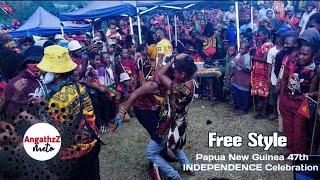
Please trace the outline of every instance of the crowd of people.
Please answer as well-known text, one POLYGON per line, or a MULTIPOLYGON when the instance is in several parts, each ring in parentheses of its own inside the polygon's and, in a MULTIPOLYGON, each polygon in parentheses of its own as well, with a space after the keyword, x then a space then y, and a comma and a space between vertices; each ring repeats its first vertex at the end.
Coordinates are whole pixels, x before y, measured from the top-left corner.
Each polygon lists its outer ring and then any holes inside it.
MULTIPOLYGON (((305 121, 314 117, 314 113, 310 115, 300 111, 306 98, 317 99, 319 82, 320 13, 316 9, 316 2, 307 1, 302 17, 295 12, 296 8, 283 2, 266 1, 253 9, 253 23, 250 19, 250 7, 244 3, 240 9, 240 47, 237 47, 237 36, 235 7, 231 6, 227 12, 218 9, 198 11, 184 11, 178 15, 177 28, 179 36, 177 45, 172 41, 174 30, 169 24, 164 14, 154 14, 143 22, 142 41, 140 45, 136 30, 131 33, 129 22, 125 19, 108 21, 107 28, 95 30, 93 35, 87 32, 68 35, 57 34, 49 38, 35 37, 23 37, 15 40, 4 32, 0 37, 0 105, 1 117, 6 120, 1 122, 1 136, 14 136, 15 140, 6 138, 0 141, 0 147, 5 145, 7 141, 13 141, 15 145, 13 149, 18 151, 21 147, 16 140, 23 134, 20 127, 18 132, 16 126, 18 122, 25 121, 30 125, 45 121, 57 127, 65 137, 72 136, 73 141, 64 145, 59 153, 60 160, 65 161, 78 158, 75 168, 65 172, 72 179, 99 179, 99 151, 103 143, 99 136, 107 133, 112 134, 122 122, 130 121, 130 117, 136 117, 140 123, 148 132, 151 138, 146 149, 146 155, 150 162, 150 168, 153 179, 160 179, 159 170, 171 179, 181 179, 180 174, 168 163, 166 146, 171 150, 182 166, 190 163, 182 147, 186 144, 187 111, 196 91, 195 74, 197 70, 196 62, 224 59, 225 63, 220 69, 223 74, 214 81, 216 99, 230 103, 235 115, 240 116, 248 113, 252 106, 255 113, 254 119, 279 120, 279 129, 288 139, 287 153, 309 153, 311 128, 312 121, 305 121), (63 133, 69 127, 74 127, 74 132, 63 133), (35 105, 38 109, 28 110, 35 105)), ((20 176, 22 172, 18 171, 13 176, 20 176)), ((189 171, 188 175, 195 175, 189 171)))

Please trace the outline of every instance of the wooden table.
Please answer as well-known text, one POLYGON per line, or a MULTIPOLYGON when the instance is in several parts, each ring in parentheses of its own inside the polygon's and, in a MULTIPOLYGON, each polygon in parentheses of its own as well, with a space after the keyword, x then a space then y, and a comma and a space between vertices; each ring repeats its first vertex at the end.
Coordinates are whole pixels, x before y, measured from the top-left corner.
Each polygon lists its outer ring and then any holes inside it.
POLYGON ((207 68, 209 69, 204 69, 196 72, 195 77, 199 82, 201 85, 201 79, 204 79, 202 78, 209 80, 209 85, 210 97, 208 97, 210 101, 214 100, 214 84, 213 82, 214 78, 219 78, 222 74, 219 68, 207 68))

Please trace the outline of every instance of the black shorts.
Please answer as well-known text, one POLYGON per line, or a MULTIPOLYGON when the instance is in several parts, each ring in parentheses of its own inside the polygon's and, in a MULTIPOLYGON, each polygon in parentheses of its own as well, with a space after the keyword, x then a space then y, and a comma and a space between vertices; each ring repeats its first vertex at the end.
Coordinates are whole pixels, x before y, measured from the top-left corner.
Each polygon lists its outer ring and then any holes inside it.
POLYGON ((146 129, 151 137, 151 139, 157 142, 161 142, 161 138, 157 137, 156 134, 156 129, 158 125, 159 119, 159 112, 157 111, 147 110, 143 110, 135 108, 134 109, 134 110, 136 117, 141 125, 146 129))

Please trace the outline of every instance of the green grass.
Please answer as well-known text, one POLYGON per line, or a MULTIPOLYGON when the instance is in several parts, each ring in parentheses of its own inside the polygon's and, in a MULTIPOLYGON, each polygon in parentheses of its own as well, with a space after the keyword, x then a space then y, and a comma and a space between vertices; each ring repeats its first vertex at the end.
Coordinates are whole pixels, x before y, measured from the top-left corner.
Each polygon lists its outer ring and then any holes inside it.
MULTIPOLYGON (((243 155, 260 154, 279 154, 283 152, 284 148, 272 148, 268 151, 265 151, 261 148, 251 148, 246 146, 247 134, 250 132, 257 132, 266 135, 270 135, 277 130, 278 125, 277 120, 271 122, 253 119, 253 113, 239 117, 233 115, 232 111, 228 111, 228 104, 218 104, 214 106, 209 101, 195 100, 192 105, 189 111, 189 121, 187 138, 187 143, 184 148, 191 162, 200 163, 195 161, 195 157, 197 153, 212 155, 226 155, 230 153, 243 155), (245 138, 241 148, 209 148, 207 144, 208 142, 208 132, 216 132, 220 135, 239 135, 245 138), (212 124, 207 125, 206 120, 211 120, 212 124)), ((100 167, 101 179, 106 180, 116 180, 120 179, 137 180, 142 180, 151 179, 147 170, 148 166, 148 161, 144 154, 149 137, 146 130, 139 124, 137 120, 133 119, 128 123, 123 124, 112 136, 105 135, 101 138, 108 144, 102 147, 100 155, 100 167)), ((201 179, 222 178, 222 177, 236 180, 241 179, 271 179, 284 180, 293 178, 291 172, 257 172, 245 171, 241 172, 231 171, 198 171, 194 177, 189 177, 185 174, 181 173, 183 179, 199 180, 201 179)), ((173 167, 181 172, 178 163, 172 163, 173 167)), ((266 164, 269 163, 274 164, 278 162, 270 162, 266 161, 260 162, 254 162, 266 164)), ((220 161, 219 163, 234 163, 231 161, 220 161)), ((250 160, 243 163, 252 163, 255 161, 250 160)), ((279 161, 280 164, 289 163, 288 161, 284 162, 279 161)))

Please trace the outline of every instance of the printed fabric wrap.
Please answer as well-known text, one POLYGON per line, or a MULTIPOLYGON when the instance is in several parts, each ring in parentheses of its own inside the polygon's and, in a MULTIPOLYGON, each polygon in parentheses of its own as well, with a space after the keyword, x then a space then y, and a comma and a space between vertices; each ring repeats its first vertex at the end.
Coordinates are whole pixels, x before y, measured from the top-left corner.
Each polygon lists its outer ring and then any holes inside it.
POLYGON ((59 153, 60 159, 67 159, 78 158, 83 156, 92 150, 96 141, 93 138, 93 133, 98 134, 98 131, 95 125, 95 117, 91 100, 88 94, 85 90, 85 88, 78 84, 79 90, 79 94, 77 91, 76 86, 73 82, 73 84, 67 84, 64 86, 51 97, 48 102, 50 107, 47 112, 55 125, 58 129, 61 134, 61 136, 65 138, 62 148, 59 153), (80 100, 83 105, 82 113, 81 109, 80 100), (74 117, 73 119, 65 118, 70 116, 74 117), (87 129, 92 129, 93 131, 92 133, 87 129), (72 146, 72 142, 76 142, 76 144, 72 146), (75 126, 78 126, 78 129, 74 129, 75 126), (90 128, 86 127, 90 125, 90 128), (71 138, 68 141, 67 138, 71 138))
MULTIPOLYGON (((251 91, 251 95, 254 96, 268 97, 269 90, 268 73, 268 66, 267 62, 261 62, 253 61, 253 66, 251 76, 251 87, 252 85, 251 91)), ((262 46, 257 48, 256 52, 256 56, 259 57, 263 57, 273 46, 274 45, 270 42, 267 42, 262 45, 262 46)))
POLYGON ((186 135, 187 121, 186 117, 189 106, 193 98, 193 91, 189 89, 189 87, 184 84, 173 84, 170 89, 167 93, 166 98, 167 102, 165 106, 164 105, 161 111, 160 116, 159 128, 157 128, 157 134, 168 137, 167 146, 172 149, 181 149, 186 143, 186 135))

